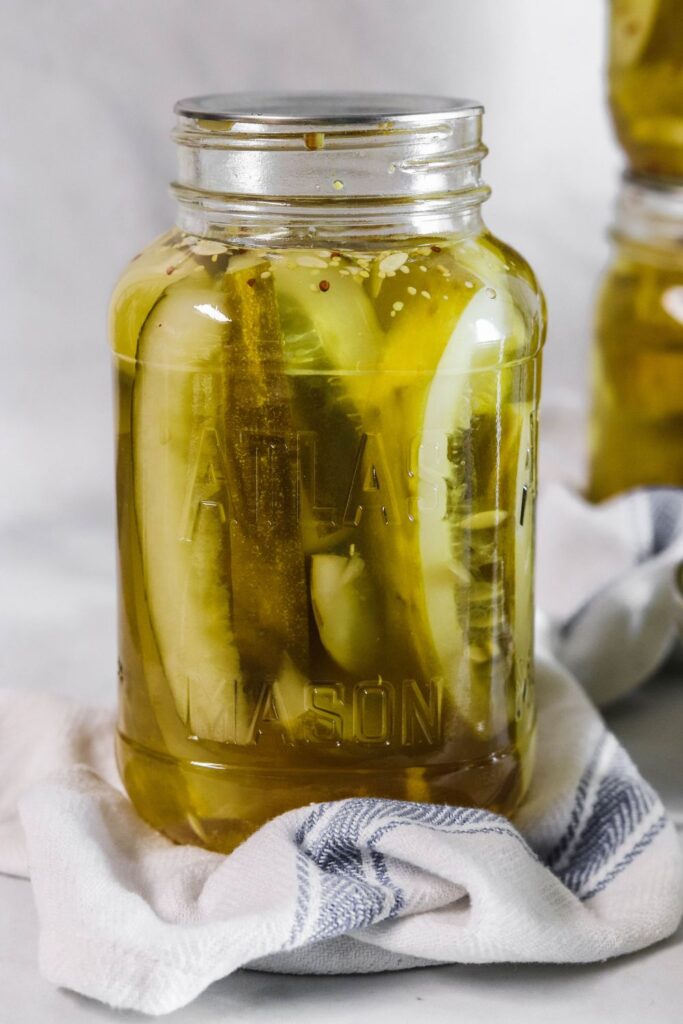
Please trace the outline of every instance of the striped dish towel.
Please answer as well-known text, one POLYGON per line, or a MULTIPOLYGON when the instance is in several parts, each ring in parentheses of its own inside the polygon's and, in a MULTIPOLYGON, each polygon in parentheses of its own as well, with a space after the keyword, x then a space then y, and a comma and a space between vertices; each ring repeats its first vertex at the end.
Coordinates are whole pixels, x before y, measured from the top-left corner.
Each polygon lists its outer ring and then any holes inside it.
POLYGON ((542 532, 552 511, 553 529, 562 529, 555 554, 546 531, 546 560, 580 538, 588 546, 585 559, 562 560, 555 607, 545 618, 537 664, 539 735, 537 763, 528 797, 514 821, 469 808, 357 799, 302 808, 273 820, 228 857, 170 843, 141 822, 117 784, 111 752, 113 717, 46 696, 0 691, 0 871, 31 875, 40 921, 40 963, 49 980, 115 1006, 161 1015, 189 1002, 213 981, 243 967, 304 973, 367 972, 439 963, 592 962, 636 950, 673 933, 683 910, 683 878, 679 840, 655 792, 640 776, 560 657, 604 699, 634 685, 673 651, 678 635, 674 569, 683 554, 679 495, 634 495, 594 510, 559 490, 541 505, 542 532), (26 756, 26 736, 45 738, 26 756), (654 625, 649 618, 653 601, 658 611, 654 625))

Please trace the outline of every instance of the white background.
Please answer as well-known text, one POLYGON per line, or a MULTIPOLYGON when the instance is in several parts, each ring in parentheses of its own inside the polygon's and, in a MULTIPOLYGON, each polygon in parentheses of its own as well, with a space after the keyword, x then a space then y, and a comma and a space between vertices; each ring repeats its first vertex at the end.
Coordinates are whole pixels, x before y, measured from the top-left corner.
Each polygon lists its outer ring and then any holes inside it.
POLYGON ((111 504, 111 427, 105 313, 111 287, 125 262, 172 221, 173 209, 166 188, 175 168, 170 133, 173 101, 184 94, 237 89, 388 89, 469 95, 486 103, 485 137, 491 152, 484 169, 494 191, 485 213, 492 229, 523 252, 537 272, 548 296, 551 324, 546 363, 546 384, 582 387, 593 288, 606 254, 605 235, 620 165, 602 97, 606 5, 598 0, 189 0, 2 0, 2 40, 0 44, 0 273, 2 501, 5 517, 49 517, 58 506, 77 514, 107 515, 111 504))
POLYGON ((485 212, 491 228, 522 251, 537 271, 548 297, 550 317, 545 389, 567 388, 582 395, 593 289, 606 255, 606 235, 620 164, 605 109, 603 79, 606 4, 598 0, 75 0, 2 0, 0 48, 0 531, 0 682, 64 689, 78 683, 93 700, 112 701, 114 665, 112 436, 109 367, 105 323, 108 298, 117 275, 130 257, 173 221, 167 184, 174 174, 175 157, 169 135, 174 100, 187 94, 236 89, 375 89, 434 92, 474 97, 486 103, 485 137, 491 151, 484 170, 494 192, 485 212))

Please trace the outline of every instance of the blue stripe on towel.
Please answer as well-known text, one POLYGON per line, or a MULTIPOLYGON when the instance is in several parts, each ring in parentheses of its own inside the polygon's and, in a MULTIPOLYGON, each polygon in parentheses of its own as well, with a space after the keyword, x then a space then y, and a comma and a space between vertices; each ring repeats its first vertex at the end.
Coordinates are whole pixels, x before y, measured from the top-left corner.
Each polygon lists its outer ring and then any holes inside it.
MULTIPOLYGON (((518 841, 532 859, 539 857, 507 819, 480 809, 373 799, 350 799, 342 802, 318 805, 309 812, 296 833, 298 900, 289 946, 296 944, 305 931, 309 942, 332 937, 392 918, 409 908, 407 896, 392 876, 390 863, 378 847, 386 833, 402 826, 411 825, 442 834, 498 834, 518 841)), ((566 826, 542 861, 569 890, 585 902, 601 891, 656 838, 667 820, 663 815, 637 838, 638 831, 658 800, 652 789, 639 778, 629 757, 618 746, 605 766, 603 778, 596 778, 607 735, 602 733, 578 786, 574 804, 566 826)))

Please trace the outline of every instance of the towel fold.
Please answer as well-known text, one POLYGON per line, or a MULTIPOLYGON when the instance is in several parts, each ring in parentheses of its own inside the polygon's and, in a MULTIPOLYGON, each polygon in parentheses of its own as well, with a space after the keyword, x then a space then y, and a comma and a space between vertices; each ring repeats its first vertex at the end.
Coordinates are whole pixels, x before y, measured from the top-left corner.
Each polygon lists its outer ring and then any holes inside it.
POLYGON ((545 490, 540 504, 537 595, 542 614, 541 632, 559 662, 571 671, 598 705, 605 705, 629 692, 656 672, 672 655, 680 656, 683 631, 683 582, 678 570, 683 563, 683 491, 664 488, 632 491, 595 507, 558 484, 545 490))
POLYGON ((539 736, 536 766, 528 796, 513 822, 488 812, 456 807, 356 799, 301 808, 270 822, 229 856, 172 844, 140 821, 117 781, 112 752, 113 715, 37 694, 0 691, 0 872, 31 875, 40 921, 40 968, 49 980, 113 1005, 161 1015, 187 1003, 213 981, 243 966, 290 972, 365 972, 451 962, 590 962, 639 949, 674 932, 683 912, 683 870, 678 837, 657 795, 641 777, 571 674, 578 675, 594 698, 604 703, 643 681, 677 648, 680 601, 673 570, 683 557, 683 496, 677 492, 637 493, 596 508, 555 487, 541 501, 540 596, 544 609, 537 662, 539 736))

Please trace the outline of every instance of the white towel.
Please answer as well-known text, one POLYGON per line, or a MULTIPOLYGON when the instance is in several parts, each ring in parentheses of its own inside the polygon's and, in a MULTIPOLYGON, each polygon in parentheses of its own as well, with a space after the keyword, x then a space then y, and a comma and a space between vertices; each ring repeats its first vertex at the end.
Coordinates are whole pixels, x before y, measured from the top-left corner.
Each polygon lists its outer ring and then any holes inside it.
POLYGON ((351 800, 293 810, 270 823, 228 857, 170 843, 140 822, 117 784, 111 749, 112 715, 89 711, 54 698, 0 690, 0 871, 31 875, 40 921, 40 965, 47 979, 116 1006, 160 1015, 188 1003, 210 983, 242 966, 297 972, 364 972, 446 962, 589 962, 639 949, 674 932, 683 912, 683 872, 678 838, 656 794, 642 779, 573 678, 555 660, 558 654, 576 669, 602 700, 639 682, 675 649, 678 601, 672 572, 681 556, 681 494, 633 495, 596 510, 556 489, 542 501, 541 594, 557 602, 542 632, 538 662, 539 750, 530 793, 515 822, 478 810, 377 800, 351 800))
POLYGON ((557 659, 573 673, 596 703, 604 706, 652 676, 672 654, 680 653, 683 630, 683 579, 677 571, 683 564, 683 491, 665 488, 634 491, 594 507, 563 487, 557 485, 545 489, 540 502, 537 593, 538 602, 544 613, 541 628, 557 659))

